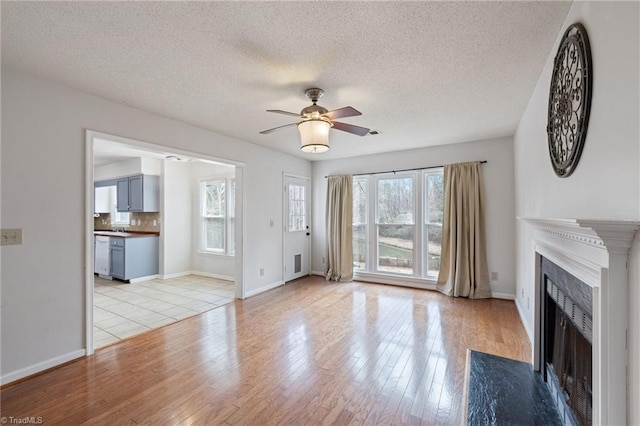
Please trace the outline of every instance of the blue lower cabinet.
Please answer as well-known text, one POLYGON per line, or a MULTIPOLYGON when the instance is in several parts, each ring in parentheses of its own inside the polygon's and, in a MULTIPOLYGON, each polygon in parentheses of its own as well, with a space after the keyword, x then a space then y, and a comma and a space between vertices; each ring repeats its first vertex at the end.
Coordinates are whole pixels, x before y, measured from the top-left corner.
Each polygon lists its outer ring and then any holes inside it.
POLYGON ((111 276, 123 280, 129 280, 147 276, 157 275, 159 271, 159 263, 158 236, 153 236, 135 237, 130 238, 114 237, 110 237, 111 271, 111 276))

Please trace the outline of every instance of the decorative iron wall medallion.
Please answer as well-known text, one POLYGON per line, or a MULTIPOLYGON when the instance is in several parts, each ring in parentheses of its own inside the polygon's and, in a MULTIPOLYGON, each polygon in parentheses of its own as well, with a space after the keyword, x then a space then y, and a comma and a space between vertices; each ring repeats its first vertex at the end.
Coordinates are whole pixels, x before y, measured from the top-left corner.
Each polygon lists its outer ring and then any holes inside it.
POLYGON ((559 177, 569 177, 576 168, 582 152, 586 136, 589 118, 592 89, 592 70, 590 46, 587 34, 582 24, 577 23, 568 27, 564 34, 554 60, 554 66, 549 93, 548 116, 547 132, 550 158, 555 172, 559 177))

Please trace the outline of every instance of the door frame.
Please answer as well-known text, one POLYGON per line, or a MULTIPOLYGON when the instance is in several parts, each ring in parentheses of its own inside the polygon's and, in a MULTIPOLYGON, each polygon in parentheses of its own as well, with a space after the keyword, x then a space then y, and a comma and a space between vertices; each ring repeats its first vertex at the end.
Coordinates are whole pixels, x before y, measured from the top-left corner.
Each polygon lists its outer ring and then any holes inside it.
MULTIPOLYGON (((85 128, 85 252, 85 352, 86 356, 94 354, 93 328, 94 324, 94 237, 92 232, 94 225, 93 219, 94 209, 94 139, 103 139, 132 146, 136 148, 153 152, 169 152, 179 155, 227 164, 235 167, 236 192, 235 225, 235 297, 239 299, 246 299, 246 291, 244 267, 244 206, 246 202, 243 180, 245 164, 235 161, 200 153, 142 141, 91 130, 85 128)), ((162 249, 159 254, 161 263, 163 260, 163 254, 162 249)))
MULTIPOLYGON (((307 181, 309 192, 307 195, 308 211, 307 225, 309 226, 309 233, 312 233, 312 208, 311 204, 312 196, 311 178, 308 176, 300 175, 287 172, 283 172, 282 188, 283 188, 282 196, 283 204, 282 242, 282 282, 286 285, 286 252, 287 254, 286 238, 288 222, 288 197, 285 196, 287 189, 286 187, 287 183, 287 178, 293 178, 307 181)), ((311 242, 312 238, 308 238, 307 243, 308 257, 307 261, 309 274, 311 274, 311 242)))

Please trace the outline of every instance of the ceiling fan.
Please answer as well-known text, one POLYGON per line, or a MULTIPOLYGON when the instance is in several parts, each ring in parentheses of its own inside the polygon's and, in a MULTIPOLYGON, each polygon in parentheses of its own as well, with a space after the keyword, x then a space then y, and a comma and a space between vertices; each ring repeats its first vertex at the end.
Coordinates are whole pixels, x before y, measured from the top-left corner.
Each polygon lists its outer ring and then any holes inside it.
POLYGON ((318 99, 323 95, 324 91, 318 88, 310 88, 305 91, 306 96, 312 101, 313 104, 303 109, 299 114, 280 110, 266 110, 270 112, 298 117, 299 121, 259 132, 265 134, 288 127, 297 126, 301 137, 301 151, 311 153, 318 153, 325 152, 329 149, 328 136, 329 129, 332 127, 339 130, 361 136, 366 136, 369 132, 368 128, 340 122, 334 121, 336 119, 362 115, 361 112, 350 106, 345 107, 329 111, 324 107, 317 105, 318 99))

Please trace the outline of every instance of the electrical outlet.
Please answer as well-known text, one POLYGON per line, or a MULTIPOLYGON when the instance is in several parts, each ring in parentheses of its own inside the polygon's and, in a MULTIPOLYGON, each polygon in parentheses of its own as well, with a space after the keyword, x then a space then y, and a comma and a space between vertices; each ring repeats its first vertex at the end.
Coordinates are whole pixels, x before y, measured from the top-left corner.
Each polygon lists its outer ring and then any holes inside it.
POLYGON ((269 224, 269 225, 272 229, 274 226, 274 220, 272 219, 270 219, 269 224))
POLYGON ((260 268, 260 276, 264 276, 264 268, 260 268))
POLYGON ((326 263, 325 262, 325 257, 323 257, 322 260, 322 264, 326 263))
POLYGON ((524 290, 525 289, 521 288, 521 297, 524 298, 524 290))
POLYGON ((491 272, 491 280, 494 281, 498 281, 498 272, 491 272))
POLYGON ((531 308, 530 307, 530 299, 531 298, 527 297, 527 309, 531 308))
POLYGON ((157 221, 155 218, 153 221, 153 226, 157 226, 157 221))
POLYGON ((1 229, 1 238, 0 243, 2 246, 9 245, 22 245, 22 229, 1 229))

